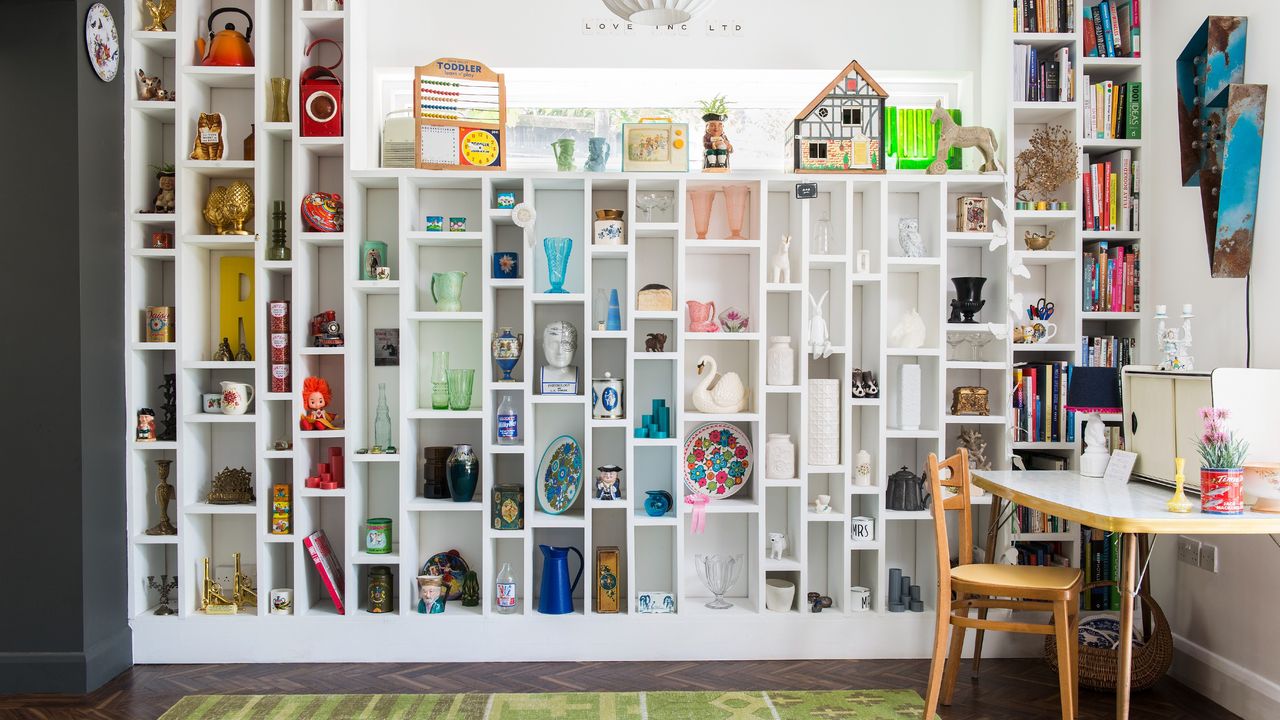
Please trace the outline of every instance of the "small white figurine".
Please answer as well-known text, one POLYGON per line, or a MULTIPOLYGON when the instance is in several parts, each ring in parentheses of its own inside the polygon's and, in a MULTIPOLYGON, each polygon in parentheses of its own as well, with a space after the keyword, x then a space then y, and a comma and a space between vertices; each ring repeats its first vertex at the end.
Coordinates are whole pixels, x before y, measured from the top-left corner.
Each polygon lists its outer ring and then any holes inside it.
POLYGON ((791 235, 783 236, 777 252, 771 257, 770 262, 771 277, 773 283, 790 283, 789 247, 791 242, 791 235))
POLYGON ((1191 322, 1194 317, 1191 304, 1184 304, 1182 312, 1183 323, 1181 328, 1166 328, 1167 310, 1166 305, 1157 305, 1155 317, 1158 321, 1156 333, 1162 356, 1158 369, 1164 371, 1191 371, 1194 365, 1194 358, 1189 355, 1192 341, 1191 322))
POLYGON ((822 304, 827 298, 829 291, 825 291, 821 298, 815 301, 811 294, 806 294, 812 307, 812 313, 809 323, 809 342, 813 359, 826 358, 832 354, 832 345, 827 324, 822 313, 822 304))
POLYGON ((691 396, 691 402, 697 411, 707 413, 730 414, 743 411, 747 405, 748 391, 740 376, 735 372, 728 372, 719 376, 716 360, 709 355, 702 355, 697 365, 697 373, 705 376, 695 388, 691 396))
POLYGON ((788 546, 787 540, 785 534, 780 532, 769 532, 768 537, 770 544, 770 559, 775 560, 781 560, 784 553, 788 546))
POLYGON ((926 330, 923 320, 915 308, 903 316, 899 322, 890 333, 889 342, 891 348, 910 349, 922 347, 925 341, 926 330))
POLYGON ((825 514, 831 511, 830 500, 830 495, 820 494, 816 496, 814 503, 814 512, 820 514, 825 514))
POLYGON ((910 258, 921 257, 925 256, 925 245, 919 231, 919 218, 900 218, 899 223, 899 231, 898 240, 904 256, 910 258))

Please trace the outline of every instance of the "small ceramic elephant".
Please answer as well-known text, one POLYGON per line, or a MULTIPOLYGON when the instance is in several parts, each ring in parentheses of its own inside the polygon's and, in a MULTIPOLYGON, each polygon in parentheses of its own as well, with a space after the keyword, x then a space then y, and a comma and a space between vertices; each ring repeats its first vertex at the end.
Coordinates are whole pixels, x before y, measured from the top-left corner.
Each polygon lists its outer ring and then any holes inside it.
POLYGON ((769 532, 768 537, 770 544, 770 559, 775 560, 781 560, 784 553, 788 546, 787 540, 785 534, 780 532, 769 532))
POLYGON ((645 344, 645 348, 646 352, 663 352, 667 338, 666 334, 662 333, 647 333, 645 344))

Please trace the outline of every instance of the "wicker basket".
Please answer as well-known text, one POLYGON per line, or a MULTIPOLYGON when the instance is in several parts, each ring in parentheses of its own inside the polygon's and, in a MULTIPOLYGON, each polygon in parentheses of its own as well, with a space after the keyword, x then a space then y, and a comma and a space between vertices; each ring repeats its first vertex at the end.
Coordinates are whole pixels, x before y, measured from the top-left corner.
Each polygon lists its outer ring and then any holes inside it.
MULTIPOLYGON (((1134 647, 1131 668, 1131 690, 1142 690, 1150 687, 1170 669, 1173 655, 1173 643, 1170 626, 1160 607, 1148 594, 1139 593, 1139 597, 1145 610, 1153 620, 1152 632, 1143 645, 1134 647)), ((1081 686, 1097 690, 1116 690, 1118 655, 1116 650, 1091 647, 1080 645, 1079 650, 1078 674, 1081 686)), ((1057 649, 1054 635, 1046 637, 1044 652, 1047 663, 1057 672, 1057 649)), ((1116 582, 1095 582, 1084 585, 1084 594, 1095 587, 1114 587, 1116 582)))

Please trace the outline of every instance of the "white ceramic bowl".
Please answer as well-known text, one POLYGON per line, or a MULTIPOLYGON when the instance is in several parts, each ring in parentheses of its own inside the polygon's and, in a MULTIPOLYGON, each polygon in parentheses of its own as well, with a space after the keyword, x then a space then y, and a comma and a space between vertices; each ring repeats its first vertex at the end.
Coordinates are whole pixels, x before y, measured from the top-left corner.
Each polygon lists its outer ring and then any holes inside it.
POLYGON ((766 580, 766 608, 771 611, 778 612, 787 612, 791 610, 795 592, 795 585, 789 581, 772 578, 766 580))
POLYGON ((1246 493, 1256 497, 1257 501, 1252 509, 1258 512, 1280 512, 1280 462, 1249 462, 1244 465, 1243 488, 1246 493))

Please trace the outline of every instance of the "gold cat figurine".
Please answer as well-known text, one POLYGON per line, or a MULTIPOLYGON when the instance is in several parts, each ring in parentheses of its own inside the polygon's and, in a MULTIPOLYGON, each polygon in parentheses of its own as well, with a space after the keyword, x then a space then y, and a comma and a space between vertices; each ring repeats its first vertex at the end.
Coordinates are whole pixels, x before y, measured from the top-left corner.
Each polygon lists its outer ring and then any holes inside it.
POLYGON ((220 113, 202 113, 198 121, 192 151, 188 159, 195 160, 223 160, 225 153, 225 117, 220 113))

